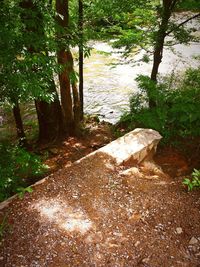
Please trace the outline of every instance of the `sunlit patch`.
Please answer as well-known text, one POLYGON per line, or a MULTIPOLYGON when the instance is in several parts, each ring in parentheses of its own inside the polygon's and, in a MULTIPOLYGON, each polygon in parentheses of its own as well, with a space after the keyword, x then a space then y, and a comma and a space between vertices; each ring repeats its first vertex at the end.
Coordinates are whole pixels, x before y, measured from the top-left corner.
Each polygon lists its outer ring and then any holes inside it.
POLYGON ((39 211, 42 219, 48 220, 50 223, 54 223, 55 224, 61 229, 68 232, 73 232, 75 231, 79 233, 84 234, 93 227, 93 223, 91 221, 87 216, 84 211, 83 211, 79 208, 73 208, 70 206, 64 201, 59 200, 55 199, 50 199, 52 200, 42 200, 37 202, 33 207, 35 209, 39 211))
POLYGON ((74 218, 70 218, 69 220, 61 225, 62 228, 70 232, 77 231, 81 232, 83 234, 87 232, 92 226, 92 225, 91 221, 83 219, 74 218))

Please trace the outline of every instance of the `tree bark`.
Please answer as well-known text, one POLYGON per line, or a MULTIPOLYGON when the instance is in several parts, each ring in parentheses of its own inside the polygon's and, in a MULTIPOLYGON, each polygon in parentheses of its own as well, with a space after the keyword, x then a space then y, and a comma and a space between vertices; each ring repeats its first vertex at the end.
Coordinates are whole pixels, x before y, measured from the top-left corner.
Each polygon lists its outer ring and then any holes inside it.
POLYGON ((79 86, 80 104, 80 119, 83 120, 84 112, 84 107, 83 90, 83 66, 84 62, 83 49, 83 0, 79 0, 79 19, 78 23, 79 27, 79 36, 80 40, 79 47, 79 86))
POLYGON ((74 69, 73 57, 70 51, 68 51, 68 58, 69 68, 69 72, 72 77, 71 78, 72 91, 73 97, 73 104, 74 122, 74 133, 77 135, 79 135, 80 131, 80 127, 81 115, 81 106, 77 84, 74 69))
POLYGON ((25 147, 27 147, 27 143, 26 136, 24 131, 23 124, 22 120, 21 115, 19 104, 16 100, 14 107, 13 108, 13 113, 15 121, 16 126, 17 138, 18 136, 20 146, 25 147))
MULTIPOLYGON (((60 40, 59 47, 57 53, 58 63, 63 67, 62 71, 59 75, 60 91, 61 99, 62 111, 63 113, 65 130, 70 134, 73 134, 74 126, 74 122, 72 104, 71 88, 70 83, 70 74, 68 70, 69 66, 68 57, 68 53, 66 49, 66 45, 62 45, 63 37, 63 31, 66 33, 68 27, 69 21, 69 19, 68 0, 62 1, 64 0, 56 0, 56 10, 58 15, 56 17, 59 26, 61 26, 61 30, 57 33, 58 37, 59 42, 60 40)), ((65 36, 64 39, 66 38, 65 36)))
MULTIPOLYGON (((168 27, 169 20, 176 1, 170 0, 163 0, 163 5, 161 17, 161 23, 160 23, 155 42, 153 57, 153 65, 151 73, 151 80, 157 83, 157 79, 159 67, 161 62, 162 62, 163 53, 164 43, 168 27)), ((153 98, 152 100, 151 94, 149 94, 149 104, 150 108, 157 106, 156 105, 156 103, 153 98)))
POLYGON ((69 19, 68 0, 65 1, 61 0, 56 0, 56 10, 58 14, 56 18, 57 22, 61 29, 57 34, 58 38, 58 43, 59 47, 57 53, 58 62, 63 68, 59 75, 60 89, 62 109, 64 118, 64 123, 66 131, 71 135, 75 135, 79 126, 80 118, 80 101, 75 79, 73 80, 74 71, 73 66, 73 58, 68 45, 66 45, 67 41, 67 37, 69 24, 69 19), (71 99, 73 95, 73 100, 71 99))
MULTIPOLYGON (((56 93, 56 97, 52 102, 48 103, 44 101, 39 100, 35 100, 35 104, 37 113, 39 129, 39 142, 42 143, 47 143, 54 142, 58 140, 63 136, 64 132, 63 121, 61 108, 57 93, 56 93)), ((56 91, 54 82, 52 80, 51 90, 54 90, 55 93, 56 91)))
POLYGON ((163 8, 161 16, 162 16, 161 20, 161 24, 159 26, 159 30, 158 30, 155 42, 153 57, 153 66, 151 74, 151 80, 157 82, 157 78, 159 66, 162 61, 164 44, 165 39, 169 21, 172 11, 170 7, 171 7, 173 1, 171 0, 163 0, 163 8))
POLYGON ((64 66, 65 66, 61 73, 59 75, 60 92, 61 98, 61 102, 63 117, 63 121, 65 130, 67 134, 73 134, 74 128, 74 121, 72 105, 71 87, 70 80, 70 74, 68 70, 69 66, 68 57, 68 52, 63 49, 57 52, 58 62, 58 63, 64 66))

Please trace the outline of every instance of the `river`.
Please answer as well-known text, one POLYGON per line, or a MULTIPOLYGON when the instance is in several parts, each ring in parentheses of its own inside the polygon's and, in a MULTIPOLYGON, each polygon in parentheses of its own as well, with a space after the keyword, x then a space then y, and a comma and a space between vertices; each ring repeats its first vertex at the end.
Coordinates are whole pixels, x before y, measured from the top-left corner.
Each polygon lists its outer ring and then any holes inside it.
MULTIPOLYGON (((140 58, 141 54, 135 55, 135 64, 131 63, 126 64, 119 63, 121 57, 118 49, 113 49, 109 43, 101 42, 94 42, 92 45, 93 49, 89 58, 85 59, 84 66, 84 104, 85 112, 91 114, 98 114, 100 119, 112 123, 116 123, 119 119, 123 112, 129 109, 129 99, 131 95, 138 90, 135 78, 139 75, 150 75, 152 66, 152 61, 149 63, 137 62, 137 59, 140 58), (111 65, 117 63, 118 61, 119 64, 114 67, 111 65)), ((174 52, 169 48, 164 48, 163 59, 158 72, 162 75, 166 75, 172 73, 172 71, 179 72, 185 70, 186 68, 199 66, 200 60, 199 61, 200 51, 200 43, 192 43, 189 45, 178 44, 173 47, 174 52)), ((200 29, 198 25, 198 34, 200 33, 200 29)), ((193 24, 189 25, 193 27, 193 24)))

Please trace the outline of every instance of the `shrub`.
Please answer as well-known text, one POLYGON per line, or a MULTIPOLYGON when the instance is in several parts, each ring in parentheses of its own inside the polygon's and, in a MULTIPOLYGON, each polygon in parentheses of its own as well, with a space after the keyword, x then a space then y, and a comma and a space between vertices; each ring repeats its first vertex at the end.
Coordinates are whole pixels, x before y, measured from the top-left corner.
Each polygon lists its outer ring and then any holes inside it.
POLYGON ((178 10, 189 10, 196 11, 200 10, 200 4, 199 0, 182 0, 178 5, 178 10))
POLYGON ((1 153, 0 162, 0 201, 4 200, 13 194, 17 192, 22 191, 22 188, 27 187, 29 178, 43 174, 47 167, 42 163, 40 158, 36 155, 27 151, 21 147, 8 145, 9 144, 0 144, 0 155, 1 153))
POLYGON ((188 187, 188 191, 192 191, 195 188, 200 188, 200 170, 193 169, 195 170, 192 173, 192 178, 190 179, 191 178, 186 178, 183 180, 183 184, 187 186, 188 187))
POLYGON ((183 81, 175 89, 173 83, 164 82, 156 84, 146 76, 139 76, 137 79, 140 90, 140 92, 130 98, 130 112, 123 115, 120 121, 126 123, 129 129, 137 127, 152 128, 160 132, 163 136, 165 141, 167 141, 171 138, 181 136, 181 137, 192 136, 196 136, 200 135, 200 69, 189 69, 185 74, 183 81), (150 98, 152 100, 157 104, 154 107, 150 108, 148 104, 150 98))

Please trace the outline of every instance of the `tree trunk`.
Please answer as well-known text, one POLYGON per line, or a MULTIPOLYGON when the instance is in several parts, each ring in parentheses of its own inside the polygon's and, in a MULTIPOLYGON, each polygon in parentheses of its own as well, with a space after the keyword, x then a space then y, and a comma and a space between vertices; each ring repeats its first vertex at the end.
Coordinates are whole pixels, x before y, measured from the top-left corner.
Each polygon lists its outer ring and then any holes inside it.
POLYGON ((71 76, 72 93, 73 95, 73 104, 74 122, 74 133, 77 135, 79 135, 80 131, 81 111, 81 107, 79 95, 74 69, 73 57, 70 51, 68 51, 68 62, 69 70, 68 70, 71 76))
MULTIPOLYGON (((163 5, 161 17, 161 23, 160 23, 156 38, 155 43, 153 57, 153 65, 151 73, 151 80, 157 83, 157 79, 159 67, 161 62, 162 62, 163 53, 164 43, 167 32, 169 20, 172 12, 172 8, 174 7, 175 3, 175 1, 171 0, 163 0, 163 5)), ((152 107, 156 106, 156 104, 154 100, 150 95, 149 98, 149 106, 152 107)))
MULTIPOLYGON (((57 93, 56 94, 56 98, 51 102, 49 103, 39 100, 35 100, 35 104, 37 113, 39 129, 39 142, 44 143, 46 143, 53 142, 59 139, 63 136, 63 128, 62 113, 60 104, 57 93)), ((56 92, 55 85, 53 80, 51 83, 51 88, 48 89, 52 91, 56 92)))
POLYGON ((74 131, 75 135, 79 135, 80 133, 80 122, 81 120, 80 103, 79 95, 77 85, 76 83, 72 83, 72 87, 73 97, 74 104, 73 108, 74 114, 74 131))
POLYGON ((56 0, 56 10, 58 14, 56 18, 59 25, 63 29, 60 31, 58 31, 57 35, 58 37, 59 51, 57 52, 58 62, 63 68, 59 76, 60 87, 61 99, 62 109, 64 117, 64 123, 65 127, 69 134, 76 134, 79 126, 80 120, 80 102, 77 88, 76 83, 73 66, 73 58, 69 48, 66 44, 68 40, 66 38, 68 27, 69 20, 68 1, 56 0), (64 31, 65 36, 62 35, 64 31), (73 94, 73 100, 71 99, 73 94), (64 46, 62 41, 64 41, 64 46), (72 84, 72 89, 71 87, 72 84))
POLYGON ((151 80, 157 82, 157 79, 159 66, 162 61, 163 54, 164 38, 162 38, 162 41, 160 38, 160 43, 156 45, 153 55, 153 65, 151 73, 151 80))
POLYGON ((159 66, 162 61, 164 44, 165 39, 168 26, 169 19, 171 15, 170 6, 164 6, 163 9, 162 20, 160 25, 159 26, 159 30, 158 30, 155 42, 153 57, 153 66, 151 74, 151 80, 157 82, 157 78, 159 66))
POLYGON ((74 128, 74 122, 72 104, 71 88, 70 83, 70 74, 68 70, 68 64, 69 66, 68 57, 68 53, 66 50, 66 45, 62 45, 63 34, 63 30, 67 31, 69 20, 68 0, 62 1, 64 0, 56 0, 56 10, 58 14, 56 18, 57 21, 62 30, 57 33, 59 42, 61 39, 61 44, 59 44, 59 50, 57 53, 58 63, 63 66, 62 72, 59 75, 60 88, 61 102, 64 120, 64 123, 65 129, 69 134, 73 134, 74 128))
POLYGON ((83 90, 83 59, 84 61, 83 52, 83 0, 79 0, 79 22, 78 20, 79 28, 79 36, 80 40, 79 47, 79 87, 80 105, 80 119, 83 120, 84 112, 84 107, 83 90))
POLYGON ((59 75, 60 92, 61 98, 61 103, 63 116, 63 120, 64 126, 66 133, 71 134, 73 134, 74 128, 74 121, 72 105, 71 87, 70 82, 70 74, 68 70, 68 64, 69 66, 68 57, 68 52, 63 49, 57 52, 58 59, 58 63, 65 66, 61 73, 59 75))
POLYGON ((19 104, 16 100, 14 107, 13 108, 13 113, 15 121, 16 126, 17 136, 18 137, 20 146, 25 147, 27 147, 26 135, 25 134, 22 121, 20 109, 19 104))
POLYGON ((56 101, 49 103, 42 101, 35 100, 35 104, 38 118, 39 130, 39 142, 44 143, 48 143, 53 142, 57 140, 61 137, 62 130, 61 125, 61 121, 59 109, 59 101, 56 101))

